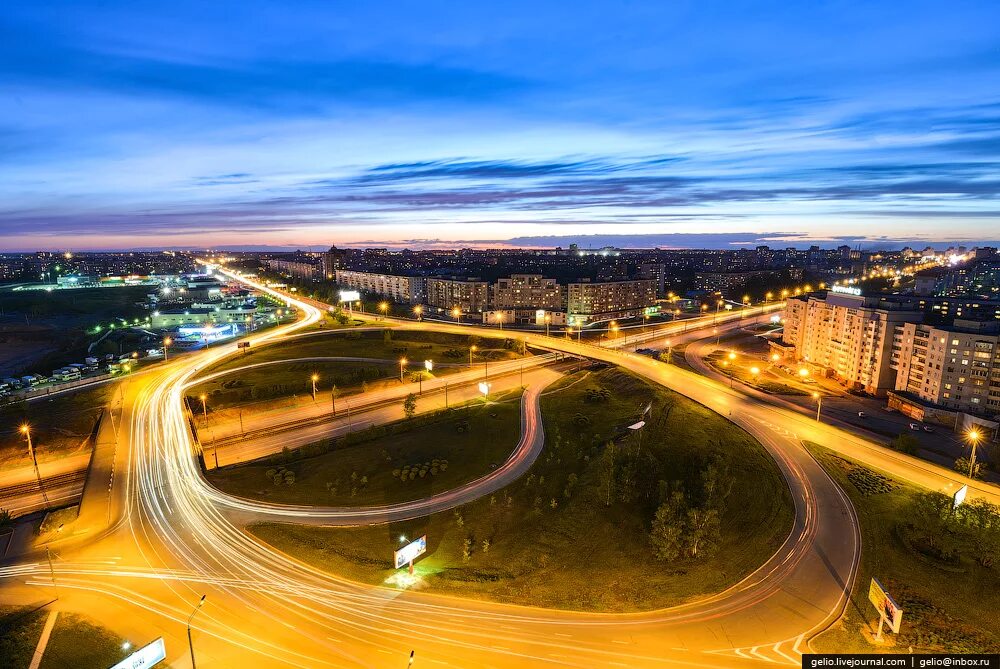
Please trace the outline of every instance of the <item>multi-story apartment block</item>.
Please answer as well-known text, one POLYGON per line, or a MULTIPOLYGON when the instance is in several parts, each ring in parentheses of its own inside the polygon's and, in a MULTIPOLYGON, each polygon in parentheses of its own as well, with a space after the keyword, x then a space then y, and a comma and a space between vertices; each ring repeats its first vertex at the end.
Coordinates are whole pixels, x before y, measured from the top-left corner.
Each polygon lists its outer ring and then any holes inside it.
POLYGON ((570 324, 579 324, 596 321, 637 316, 641 315, 644 309, 656 304, 655 280, 649 279, 608 282, 579 282, 567 284, 567 313, 570 324))
POLYGON ((894 340, 892 363, 897 373, 895 390, 907 393, 925 402, 936 404, 951 410, 990 416, 1000 413, 1000 322, 956 319, 952 326, 934 326, 917 323, 906 323, 897 327, 894 340))
POLYGON ((443 308, 449 310, 458 308, 462 314, 478 314, 488 309, 489 285, 486 281, 436 278, 427 278, 425 298, 428 306, 443 308))
POLYGON ((551 311, 564 311, 564 297, 563 290, 556 279, 532 274, 516 274, 506 278, 500 278, 493 284, 492 309, 535 309, 551 311))
POLYGON ((321 269, 320 264, 301 259, 292 260, 290 259, 276 259, 270 258, 264 260, 264 263, 269 269, 289 276, 301 278, 317 278, 321 276, 321 269))
POLYGON ((426 278, 418 276, 404 276, 337 269, 335 273, 335 282, 343 288, 347 288, 378 295, 399 303, 414 304, 423 304, 425 300, 426 278))
POLYGON ((888 301, 874 297, 830 292, 825 295, 809 295, 788 300, 785 315, 784 344, 793 348, 795 358, 817 367, 852 390, 859 390, 874 395, 882 395, 895 388, 896 371, 892 366, 892 350, 896 325, 923 321, 923 312, 910 302, 888 301))

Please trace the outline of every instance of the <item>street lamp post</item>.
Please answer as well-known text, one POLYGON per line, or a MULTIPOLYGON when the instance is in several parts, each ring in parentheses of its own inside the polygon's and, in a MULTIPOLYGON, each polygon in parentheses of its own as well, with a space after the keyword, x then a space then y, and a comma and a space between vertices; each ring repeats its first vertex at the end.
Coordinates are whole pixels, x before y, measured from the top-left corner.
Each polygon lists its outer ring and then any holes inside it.
POLYGON ((318 374, 313 373, 310 378, 311 378, 312 388, 312 398, 314 402, 316 401, 317 389, 316 384, 319 378, 318 374))
POLYGON ((400 359, 399 363, 400 367, 400 381, 402 384, 406 364, 408 362, 405 357, 400 359))
POLYGON ((971 445, 971 454, 969 468, 969 477, 970 479, 974 478, 976 454, 977 446, 982 436, 978 430, 974 429, 970 429, 966 436, 971 445))
POLYGON ((173 343, 171 337, 167 337, 163 339, 163 343, 164 361, 167 362, 168 358, 168 350, 169 346, 173 343))
POLYGON ((455 318, 457 323, 461 325, 461 309, 456 305, 452 310, 452 314, 453 318, 455 318))
POLYGON ((470 346, 469 351, 469 363, 470 369, 472 368, 473 364, 473 355, 476 350, 477 350, 477 346, 473 344, 473 345, 470 346))
POLYGON ((207 421, 207 395, 203 393, 200 395, 200 399, 203 406, 203 416, 207 421))
POLYGON ((415 315, 417 320, 420 321, 422 320, 422 313, 423 309, 422 305, 416 305, 413 309, 413 311, 415 315))
POLYGON ((42 480, 31 438, 30 426, 25 423, 20 428, 21 433, 25 435, 27 443, 29 455, 32 461, 41 494, 46 508, 47 508, 49 503, 42 480))
POLYGON ((817 392, 813 392, 812 396, 817 402, 816 421, 820 422, 821 418, 822 400, 822 395, 817 392))
POLYGON ((192 669, 195 669, 196 665, 191 632, 191 624, 193 619, 204 603, 207 595, 202 595, 199 601, 193 610, 187 621, 187 632, 192 669))
POLYGON ((382 315, 382 320, 385 320, 386 315, 388 308, 388 303, 384 302, 381 302, 378 307, 382 315))

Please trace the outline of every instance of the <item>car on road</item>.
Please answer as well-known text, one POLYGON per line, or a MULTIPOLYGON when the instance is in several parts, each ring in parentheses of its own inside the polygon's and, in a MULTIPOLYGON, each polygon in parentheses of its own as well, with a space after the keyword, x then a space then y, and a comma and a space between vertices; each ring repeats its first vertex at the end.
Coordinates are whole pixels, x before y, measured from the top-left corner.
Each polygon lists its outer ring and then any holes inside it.
POLYGON ((857 415, 859 418, 866 418, 867 416, 866 412, 864 411, 859 411, 858 410, 857 415))
POLYGON ((930 426, 926 425, 925 425, 923 426, 922 427, 923 431, 928 433, 932 433, 934 432, 934 428, 930 426))
POLYGON ((921 426, 917 423, 909 423, 909 428, 914 431, 919 431, 921 430, 921 426))

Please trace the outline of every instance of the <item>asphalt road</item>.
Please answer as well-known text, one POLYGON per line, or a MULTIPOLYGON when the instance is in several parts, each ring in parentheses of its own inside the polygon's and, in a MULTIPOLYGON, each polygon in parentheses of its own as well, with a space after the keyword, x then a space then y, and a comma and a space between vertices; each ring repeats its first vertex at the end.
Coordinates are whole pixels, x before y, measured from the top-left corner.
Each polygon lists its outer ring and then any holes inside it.
MULTIPOLYGON (((224 351, 202 351, 172 362, 128 388, 122 408, 122 432, 115 436, 99 435, 92 474, 99 485, 88 487, 78 525, 51 541, 60 608, 85 611, 141 643, 159 634, 166 638, 170 666, 189 667, 184 622, 203 593, 208 600, 191 625, 200 667, 401 667, 413 648, 420 667, 705 667, 795 664, 811 636, 839 615, 852 582, 860 549, 853 510, 841 491, 802 447, 800 439, 811 439, 927 487, 946 489, 963 481, 957 475, 899 455, 708 378, 631 353, 525 333, 527 342, 616 363, 711 407, 753 433, 772 454, 790 486, 796 507, 794 528, 783 546, 759 569, 728 591, 678 607, 634 615, 602 615, 529 608, 363 586, 317 572, 248 538, 238 526, 248 520, 297 519, 288 507, 243 503, 210 488, 200 475, 181 399, 195 369, 213 361, 224 351)), ((55 591, 41 553, 0 569, 4 601, 23 601, 48 597, 55 591)), ((254 339, 264 340, 309 324, 318 316, 307 304, 297 304, 307 318, 298 325, 271 330, 254 339)), ((995 497, 995 493, 975 485, 974 494, 995 497)), ((470 326, 453 326, 454 331, 475 332, 470 326)))

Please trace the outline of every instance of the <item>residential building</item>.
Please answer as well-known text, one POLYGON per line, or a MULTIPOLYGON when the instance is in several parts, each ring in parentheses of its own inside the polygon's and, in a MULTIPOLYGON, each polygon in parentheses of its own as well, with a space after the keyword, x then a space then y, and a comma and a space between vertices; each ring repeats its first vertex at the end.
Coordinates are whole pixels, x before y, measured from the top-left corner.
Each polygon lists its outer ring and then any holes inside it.
POLYGON ((425 300, 427 305, 448 310, 458 308, 462 314, 478 314, 488 309, 489 286, 488 282, 474 279, 464 280, 458 279, 426 278, 425 300))
POLYGON ((423 304, 425 300, 426 278, 418 276, 406 276, 337 269, 335 273, 335 281, 343 289, 351 289, 384 297, 398 303, 411 304, 423 304))
POLYGON ((604 320, 641 316, 644 310, 656 304, 655 280, 650 279, 607 282, 578 282, 567 284, 567 310, 569 324, 574 325, 604 320))
POLYGON ((321 268, 319 264, 313 261, 300 258, 298 259, 282 259, 268 258, 263 261, 265 265, 272 270, 288 276, 300 278, 319 278, 321 275, 321 268))
POLYGON ((560 311, 564 309, 564 297, 563 290, 556 279, 534 274, 515 274, 509 277, 498 279, 493 286, 493 292, 491 307, 498 310, 511 309, 543 309, 549 311, 560 311))

